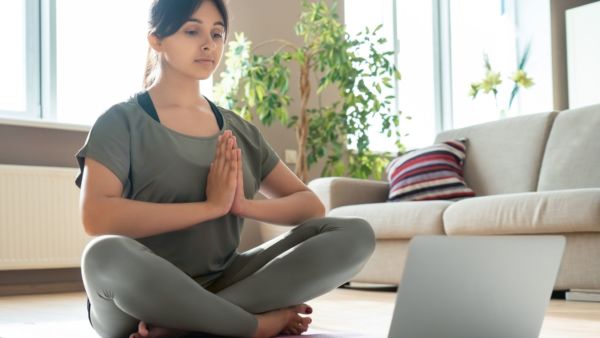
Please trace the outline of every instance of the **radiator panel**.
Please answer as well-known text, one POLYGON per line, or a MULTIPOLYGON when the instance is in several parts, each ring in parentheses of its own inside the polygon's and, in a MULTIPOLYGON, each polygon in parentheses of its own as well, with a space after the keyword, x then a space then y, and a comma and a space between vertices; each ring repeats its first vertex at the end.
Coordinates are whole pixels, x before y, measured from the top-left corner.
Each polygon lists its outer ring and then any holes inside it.
POLYGON ((80 267, 80 258, 84 247, 91 237, 85 234, 79 212, 79 189, 73 184, 79 169, 34 166, 0 165, 0 270, 34 269, 76 267, 80 267))

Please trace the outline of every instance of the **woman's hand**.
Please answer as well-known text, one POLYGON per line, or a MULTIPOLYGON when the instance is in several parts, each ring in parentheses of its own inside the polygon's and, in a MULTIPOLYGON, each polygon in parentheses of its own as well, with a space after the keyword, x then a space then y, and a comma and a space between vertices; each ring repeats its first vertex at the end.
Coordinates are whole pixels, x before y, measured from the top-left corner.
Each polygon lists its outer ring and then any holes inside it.
POLYGON ((238 159, 237 155, 238 151, 235 140, 235 136, 233 136, 231 131, 226 130, 218 139, 215 158, 211 165, 208 176, 206 191, 207 203, 211 204, 218 210, 220 215, 225 215, 230 211, 233 203, 236 192, 236 184, 238 172, 238 159))
POLYGON ((237 168, 237 183, 235 195, 231 210, 232 213, 238 216, 243 216, 247 201, 244 190, 243 175, 243 170, 241 149, 238 148, 236 143, 235 145, 236 150, 237 168))

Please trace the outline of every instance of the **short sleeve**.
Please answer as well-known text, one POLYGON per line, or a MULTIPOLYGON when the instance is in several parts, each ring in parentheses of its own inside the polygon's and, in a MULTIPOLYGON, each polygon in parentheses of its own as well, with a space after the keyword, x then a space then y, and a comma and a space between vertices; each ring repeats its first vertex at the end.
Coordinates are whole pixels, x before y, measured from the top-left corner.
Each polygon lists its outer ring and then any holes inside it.
POLYGON ((258 134, 259 140, 261 158, 260 181, 264 180, 268 174, 272 171, 279 161, 279 157, 268 142, 266 140, 263 135, 259 132, 258 134))
POLYGON ((75 154, 80 170, 75 183, 80 189, 84 170, 85 158, 89 157, 99 162, 112 171, 125 187, 128 180, 130 165, 130 130, 125 111, 117 105, 112 107, 98 118, 92 127, 82 148, 75 154))

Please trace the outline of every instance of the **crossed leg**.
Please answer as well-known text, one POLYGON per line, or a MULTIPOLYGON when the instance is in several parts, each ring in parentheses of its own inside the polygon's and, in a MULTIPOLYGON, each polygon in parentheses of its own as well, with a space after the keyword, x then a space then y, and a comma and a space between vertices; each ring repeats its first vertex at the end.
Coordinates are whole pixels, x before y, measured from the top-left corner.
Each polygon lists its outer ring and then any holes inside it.
POLYGON ((264 334, 269 337, 287 329, 289 322, 307 324, 298 314, 306 311, 306 307, 299 304, 325 293, 344 283, 359 271, 373 251, 375 242, 372 229, 364 220, 352 218, 322 218, 307 221, 275 239, 239 255, 217 280, 206 289, 202 287, 174 265, 153 253, 149 249, 133 239, 121 236, 102 236, 92 241, 85 250, 82 263, 85 287, 91 304, 90 316, 94 329, 103 337, 123 337, 137 331, 140 320, 157 327, 174 328, 184 331, 203 332, 228 336, 251 337, 275 322, 279 322, 279 331, 264 334), (284 317, 288 322, 281 326, 281 322, 284 317))

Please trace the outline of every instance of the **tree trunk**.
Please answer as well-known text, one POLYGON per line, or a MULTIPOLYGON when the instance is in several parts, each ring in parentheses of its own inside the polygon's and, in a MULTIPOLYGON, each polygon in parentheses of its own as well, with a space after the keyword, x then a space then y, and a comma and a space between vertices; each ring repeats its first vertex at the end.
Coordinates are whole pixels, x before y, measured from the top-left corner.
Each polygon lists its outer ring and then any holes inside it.
POLYGON ((309 70, 310 60, 310 55, 305 54, 305 63, 301 66, 300 79, 301 107, 300 112, 299 122, 296 126, 296 133, 298 146, 298 150, 296 168, 296 175, 305 183, 307 183, 308 179, 307 151, 306 146, 308 134, 308 116, 307 107, 310 94, 309 70))

